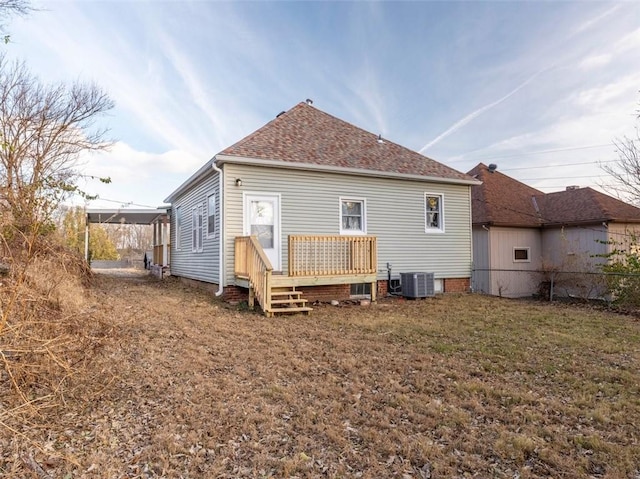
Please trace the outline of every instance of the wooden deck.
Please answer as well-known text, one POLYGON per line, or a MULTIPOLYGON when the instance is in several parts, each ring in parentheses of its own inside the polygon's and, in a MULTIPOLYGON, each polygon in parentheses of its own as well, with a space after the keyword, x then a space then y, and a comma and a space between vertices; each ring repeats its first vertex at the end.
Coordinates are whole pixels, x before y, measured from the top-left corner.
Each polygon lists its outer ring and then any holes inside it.
POLYGON ((371 283, 371 300, 376 301, 377 261, 377 242, 375 236, 291 235, 288 243, 289 263, 288 274, 273 273, 273 268, 256 238, 251 236, 237 237, 235 241, 235 284, 249 289, 249 305, 253 308, 256 299, 268 317, 275 314, 304 312, 308 314, 312 310, 296 287, 364 283, 371 283))

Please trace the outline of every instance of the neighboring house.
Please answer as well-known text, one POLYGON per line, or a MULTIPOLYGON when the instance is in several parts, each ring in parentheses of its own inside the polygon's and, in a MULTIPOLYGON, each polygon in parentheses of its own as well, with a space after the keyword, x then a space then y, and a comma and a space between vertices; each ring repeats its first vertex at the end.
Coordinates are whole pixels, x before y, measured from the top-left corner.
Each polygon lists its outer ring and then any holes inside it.
POLYGON ((477 292, 508 297, 530 296, 540 292, 541 283, 548 281, 552 272, 559 283, 555 293, 587 297, 602 294, 601 276, 583 274, 598 272, 598 266, 606 260, 603 256, 626 244, 633 235, 640 233, 640 209, 590 188, 569 187, 564 191, 546 194, 497 171, 494 164, 489 167, 481 163, 467 173, 483 182, 472 187, 473 217, 473 243, 474 269, 472 289, 477 292))
POLYGON ((404 272, 434 272, 436 289, 442 292, 469 290, 472 261, 471 234, 471 187, 477 180, 417 153, 320 111, 307 101, 293 107, 248 136, 213 157, 164 201, 171 203, 171 275, 212 284, 229 299, 256 298, 267 314, 277 311, 276 303, 304 308, 300 290, 310 299, 342 299, 386 292, 389 265, 394 275, 404 272))

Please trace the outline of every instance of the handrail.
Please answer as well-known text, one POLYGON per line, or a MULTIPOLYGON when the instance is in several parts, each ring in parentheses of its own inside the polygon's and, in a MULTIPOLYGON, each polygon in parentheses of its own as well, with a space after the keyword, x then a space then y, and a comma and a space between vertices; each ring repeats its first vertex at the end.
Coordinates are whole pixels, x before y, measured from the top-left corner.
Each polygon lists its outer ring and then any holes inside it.
POLYGON ((269 260, 259 242, 256 236, 235 237, 235 272, 237 276, 248 278, 251 287, 262 308, 266 311, 271 308, 271 277, 273 268, 269 260))
POLYGON ((289 235, 288 261, 289 265, 288 276, 316 276, 366 274, 375 274, 377 270, 377 237, 373 236, 314 235, 289 235))

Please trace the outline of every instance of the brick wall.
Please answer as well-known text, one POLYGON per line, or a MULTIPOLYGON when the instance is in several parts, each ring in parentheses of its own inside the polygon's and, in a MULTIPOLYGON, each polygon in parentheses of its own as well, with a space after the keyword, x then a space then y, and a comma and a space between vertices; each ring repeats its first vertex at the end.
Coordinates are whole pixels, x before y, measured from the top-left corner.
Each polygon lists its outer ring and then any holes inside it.
POLYGON ((388 281, 386 280, 381 280, 377 282, 377 296, 378 298, 382 298, 386 296, 388 292, 388 281))
POLYGON ((218 291, 218 285, 216 284, 201 281, 182 277, 180 277, 180 281, 184 284, 188 285, 188 286, 197 288, 213 294, 218 291))
MULTIPOLYGON (((334 299, 342 301, 350 299, 350 284, 343 284, 339 285, 329 285, 302 287, 296 288, 304 293, 303 297, 311 302, 317 301, 324 302, 329 302, 334 299)), ((470 289, 470 278, 448 278, 443 280, 443 289, 445 293, 453 293, 468 292, 470 289)), ((248 300, 248 289, 232 285, 224 287, 223 300, 231 302, 240 302, 248 300)), ((218 285, 185 278, 180 278, 182 282, 191 286, 200 288, 213 294, 218 291, 218 285)), ((388 284, 386 280, 381 280, 377 282, 377 292, 378 298, 382 298, 386 297, 388 290, 388 284)))
POLYGON ((345 300, 350 298, 350 284, 340 284, 338 285, 327 285, 308 287, 298 287, 297 289, 303 292, 303 297, 311 302, 315 301, 328 302, 332 300, 345 300))
POLYGON ((470 278, 445 278, 444 280, 443 289, 445 293, 455 293, 466 292, 470 291, 470 278))
POLYGON ((225 286, 224 290, 222 295, 224 300, 230 302, 239 302, 248 301, 249 293, 248 289, 235 286, 225 286))

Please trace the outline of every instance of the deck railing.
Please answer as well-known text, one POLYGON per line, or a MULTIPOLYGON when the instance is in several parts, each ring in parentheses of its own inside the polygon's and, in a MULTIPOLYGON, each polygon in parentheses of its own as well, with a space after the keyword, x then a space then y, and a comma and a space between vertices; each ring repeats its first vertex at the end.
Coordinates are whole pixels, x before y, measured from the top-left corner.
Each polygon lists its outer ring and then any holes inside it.
MULTIPOLYGON (((271 277, 273 268, 270 262, 259 243, 256 236, 235 237, 235 274, 239 277, 247 278, 251 286, 250 292, 255 295, 263 309, 266 310, 271 307, 271 277)), ((253 298, 250 293, 249 303, 253 307, 253 298)))
POLYGON ((289 235, 288 251, 289 276, 322 276, 337 275, 370 274, 376 273, 377 267, 377 238, 373 236, 310 235, 289 235))

